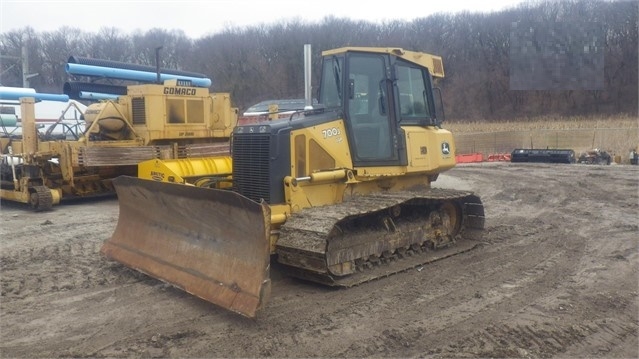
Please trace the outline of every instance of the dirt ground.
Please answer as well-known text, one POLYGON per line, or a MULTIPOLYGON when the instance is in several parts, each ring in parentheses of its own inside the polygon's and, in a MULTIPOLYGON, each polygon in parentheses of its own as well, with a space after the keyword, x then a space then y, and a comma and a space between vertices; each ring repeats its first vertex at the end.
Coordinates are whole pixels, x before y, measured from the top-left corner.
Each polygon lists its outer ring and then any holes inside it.
POLYGON ((118 202, 113 199, 61 205, 46 213, 32 213, 19 206, 2 202, 0 236, 1 301, 0 312, 0 356, 4 358, 69 357, 404 357, 639 358, 639 250, 639 167, 626 165, 607 166, 491 163, 460 165, 439 178, 434 186, 472 190, 482 197, 487 217, 485 234, 478 247, 460 255, 348 289, 331 289, 273 273, 272 295, 266 307, 254 321, 226 311, 154 279, 102 258, 99 252, 102 242, 111 235, 118 217, 118 202))

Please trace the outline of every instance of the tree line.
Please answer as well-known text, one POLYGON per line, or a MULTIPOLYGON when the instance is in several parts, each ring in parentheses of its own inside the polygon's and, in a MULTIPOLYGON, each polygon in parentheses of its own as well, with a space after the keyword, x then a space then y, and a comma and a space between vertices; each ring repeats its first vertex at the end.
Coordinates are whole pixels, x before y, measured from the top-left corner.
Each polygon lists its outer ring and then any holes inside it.
POLYGON ((231 92, 233 104, 242 110, 264 99, 304 98, 303 45, 311 43, 313 69, 312 84, 316 87, 319 82, 319 66, 322 50, 347 46, 399 47, 409 50, 426 52, 442 56, 446 77, 438 83, 443 93, 446 118, 456 120, 510 120, 542 115, 593 115, 638 114, 638 1, 569 0, 528 2, 512 8, 487 14, 468 12, 451 14, 441 13, 409 21, 389 21, 377 23, 330 16, 315 24, 296 19, 273 24, 231 28, 195 39, 189 38, 180 30, 155 29, 125 33, 114 27, 106 27, 93 34, 66 25, 53 32, 36 32, 30 27, 0 34, 0 85, 22 87, 23 69, 21 61, 26 49, 29 73, 39 74, 29 79, 30 86, 43 93, 62 93, 64 83, 71 79, 64 69, 70 55, 155 66, 156 50, 161 45, 160 67, 203 73, 212 79, 211 92, 231 92))

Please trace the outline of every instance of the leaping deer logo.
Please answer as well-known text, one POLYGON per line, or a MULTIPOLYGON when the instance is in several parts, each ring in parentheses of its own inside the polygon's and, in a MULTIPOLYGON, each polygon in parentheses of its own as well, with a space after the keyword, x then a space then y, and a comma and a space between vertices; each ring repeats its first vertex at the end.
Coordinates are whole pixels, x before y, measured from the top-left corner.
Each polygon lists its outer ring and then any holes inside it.
POLYGON ((442 154, 446 155, 450 154, 450 145, 446 142, 442 142, 441 147, 442 154))

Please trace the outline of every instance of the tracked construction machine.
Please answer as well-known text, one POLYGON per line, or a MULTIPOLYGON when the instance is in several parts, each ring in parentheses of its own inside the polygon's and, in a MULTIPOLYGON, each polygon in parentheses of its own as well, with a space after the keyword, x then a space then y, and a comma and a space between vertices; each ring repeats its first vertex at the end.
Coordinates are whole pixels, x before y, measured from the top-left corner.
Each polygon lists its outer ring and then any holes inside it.
POLYGON ((254 317, 270 295, 270 262, 292 276, 332 286, 350 287, 472 249, 484 225, 484 208, 480 198, 472 192, 431 188, 440 173, 455 167, 453 135, 441 127, 441 118, 436 115, 442 104, 432 80, 444 76, 441 57, 395 48, 364 48, 352 47, 324 51, 317 107, 292 118, 235 127, 232 137, 232 186, 225 190, 170 184, 124 176, 114 180, 120 204, 119 220, 112 237, 104 242, 101 252, 110 258, 174 285, 201 298, 248 317, 254 317))
MULTIPOLYGON (((127 87, 127 94, 88 105, 83 115, 84 132, 72 132, 74 137, 61 139, 45 136, 36 129, 33 107, 38 94, 28 95, 20 98, 22 111, 22 133, 18 136, 0 134, 3 159, 0 165, 0 191, 1 199, 28 204, 37 211, 47 210, 62 200, 115 194, 111 179, 121 175, 138 176, 138 164, 151 160, 155 165, 173 169, 167 180, 179 178, 182 183, 198 181, 210 173, 219 176, 224 173, 230 176, 229 140, 232 129, 237 123, 237 108, 232 108, 229 93, 210 93, 208 88, 192 86, 189 82, 172 79, 160 84, 131 85, 127 87), (223 160, 207 159, 212 155, 222 156, 223 160)), ((150 178, 156 172, 150 169, 145 177, 150 178)))

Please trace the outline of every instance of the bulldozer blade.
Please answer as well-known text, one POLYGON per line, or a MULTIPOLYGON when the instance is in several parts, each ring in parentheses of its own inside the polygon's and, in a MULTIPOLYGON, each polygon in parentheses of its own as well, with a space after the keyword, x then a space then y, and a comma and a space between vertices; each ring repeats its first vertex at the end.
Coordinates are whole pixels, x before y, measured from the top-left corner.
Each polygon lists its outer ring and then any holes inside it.
POLYGON ((165 183, 124 176, 120 176, 113 181, 119 201, 119 217, 113 236, 102 245, 101 252, 107 257, 146 274, 171 284, 205 300, 242 315, 253 318, 268 299, 271 284, 269 275, 270 259, 269 239, 270 223, 270 210, 267 204, 257 203, 231 191, 202 188, 186 185, 165 183))

